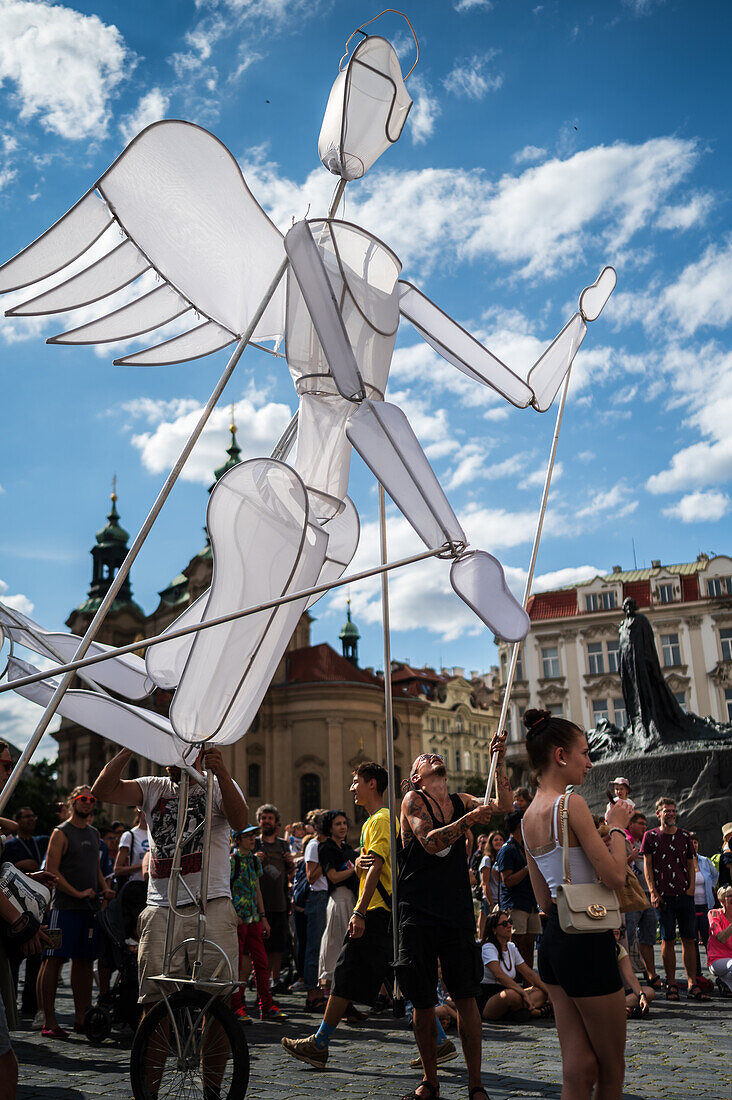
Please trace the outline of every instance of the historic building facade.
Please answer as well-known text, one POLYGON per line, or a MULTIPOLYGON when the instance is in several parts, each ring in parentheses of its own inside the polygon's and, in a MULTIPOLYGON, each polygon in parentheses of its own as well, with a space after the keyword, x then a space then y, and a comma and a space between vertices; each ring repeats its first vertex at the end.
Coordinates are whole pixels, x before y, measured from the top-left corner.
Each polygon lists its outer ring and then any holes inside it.
MULTIPOLYGON (((623 617, 622 602, 630 596, 652 624, 659 658, 668 684, 684 709, 725 722, 732 720, 732 558, 725 555, 710 557, 701 553, 694 562, 666 565, 654 560, 650 569, 624 571, 617 565, 611 573, 574 587, 539 593, 530 598, 531 631, 521 648, 508 719, 514 759, 518 757, 523 736, 520 716, 528 706, 543 707, 592 729, 604 717, 623 729, 627 722, 618 669, 618 627, 623 617)), ((504 642, 499 645, 501 683, 505 683, 511 647, 504 642)))
MULTIPOLYGON (((299 820, 307 810, 319 806, 339 807, 353 815, 353 804, 348 792, 354 767, 363 760, 386 761, 386 736, 383 673, 358 667, 358 630, 348 607, 346 622, 340 632, 341 654, 328 644, 310 645, 310 615, 304 613, 247 735, 223 751, 227 766, 246 794, 252 808, 268 800, 278 805, 285 821, 299 820)), ((453 782, 484 769, 496 712, 491 676, 466 680, 460 670, 416 670, 394 662, 392 668, 396 780, 406 777, 411 761, 424 750, 444 753, 453 782)), ((159 594, 159 604, 149 616, 135 603, 129 578, 122 587, 99 636, 99 641, 120 645, 162 632, 210 585, 213 563, 210 545, 206 545, 159 594)), ((92 550, 93 574, 88 599, 72 612, 66 623, 74 633, 83 634, 127 552, 128 533, 121 526, 114 493, 111 510, 92 550)), ((64 719, 56 736, 59 746, 59 783, 66 789, 95 777, 117 750, 119 746, 64 719)), ((133 757, 126 776, 160 773, 161 769, 148 759, 133 757)), ((216 480, 240 459, 233 423, 227 461, 215 472, 216 480)), ((173 696, 157 689, 145 704, 165 715, 173 696)))

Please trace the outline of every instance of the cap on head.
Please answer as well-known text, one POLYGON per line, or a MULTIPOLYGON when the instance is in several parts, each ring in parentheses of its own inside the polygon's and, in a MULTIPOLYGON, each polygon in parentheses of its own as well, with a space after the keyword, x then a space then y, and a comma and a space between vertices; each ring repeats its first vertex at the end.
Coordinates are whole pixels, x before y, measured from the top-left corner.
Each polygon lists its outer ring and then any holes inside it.
POLYGON ((232 835, 234 839, 238 838, 245 835, 258 834, 260 829, 255 825, 251 825, 241 830, 232 831, 232 835))
POLYGON ((732 835, 732 821, 727 823, 722 826, 722 833, 723 841, 732 835))
POLYGON ((340 71, 331 89, 318 141, 318 152, 323 165, 332 173, 347 181, 361 178, 384 151, 400 137, 412 103, 404 82, 399 61, 393 46, 381 36, 367 36, 356 47, 345 68, 340 71))
POLYGON ((613 785, 625 785, 628 789, 628 793, 632 789, 628 779, 624 777, 620 776, 612 781, 613 785))

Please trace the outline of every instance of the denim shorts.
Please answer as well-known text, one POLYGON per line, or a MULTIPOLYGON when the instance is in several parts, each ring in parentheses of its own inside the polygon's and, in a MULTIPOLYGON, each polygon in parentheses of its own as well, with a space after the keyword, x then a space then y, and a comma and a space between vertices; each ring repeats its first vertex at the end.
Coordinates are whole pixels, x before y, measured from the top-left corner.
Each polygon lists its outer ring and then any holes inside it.
POLYGON ((696 918, 694 898, 686 894, 676 896, 662 896, 662 908, 659 911, 659 918, 661 929, 661 939, 665 941, 671 941, 675 939, 677 921, 680 936, 682 940, 696 940, 696 918))
POLYGON ((658 923, 658 912, 651 906, 647 910, 630 912, 625 913, 625 920, 629 941, 636 937, 640 945, 655 946, 658 923))

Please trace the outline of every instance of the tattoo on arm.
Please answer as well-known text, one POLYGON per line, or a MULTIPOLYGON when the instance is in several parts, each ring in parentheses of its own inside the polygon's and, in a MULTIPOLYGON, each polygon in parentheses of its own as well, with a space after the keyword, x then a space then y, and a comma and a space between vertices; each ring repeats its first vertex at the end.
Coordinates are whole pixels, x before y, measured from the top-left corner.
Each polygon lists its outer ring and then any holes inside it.
POLYGON ((469 830, 472 823, 469 812, 458 820, 438 829, 433 828, 430 816, 418 796, 406 795, 404 810, 411 833, 422 845, 429 854, 435 854, 449 847, 469 830))

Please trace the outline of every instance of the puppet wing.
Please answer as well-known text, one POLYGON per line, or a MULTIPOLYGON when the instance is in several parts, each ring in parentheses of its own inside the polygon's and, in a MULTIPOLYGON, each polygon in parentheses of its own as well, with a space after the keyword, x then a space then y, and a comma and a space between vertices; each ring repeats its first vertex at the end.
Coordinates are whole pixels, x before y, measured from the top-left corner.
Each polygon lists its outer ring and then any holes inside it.
MULTIPOLYGON (((73 661, 81 641, 80 637, 73 634, 47 631, 25 615, 0 603, 0 630, 15 643, 52 660, 62 663, 73 661)), ((108 688, 129 699, 140 699, 150 694, 155 685, 149 680, 143 659, 133 654, 125 654, 112 657, 107 661, 79 670, 78 675, 87 682, 108 688)), ((89 648, 88 655, 93 656, 110 651, 113 647, 94 641, 89 648)))
MULTIPOLYGON (((182 764, 182 753, 188 749, 175 735, 168 719, 152 711, 87 690, 72 689, 66 692, 58 708, 60 715, 162 766, 182 764)), ((47 705, 58 685, 57 681, 49 679, 17 688, 17 693, 43 707, 47 705)), ((8 678, 10 682, 39 672, 33 665, 13 657, 8 661, 8 678)))
MULTIPOLYGON (((66 344, 104 343, 137 337, 176 319, 187 330, 162 343, 115 361, 127 364, 160 364, 186 361, 216 351, 243 335, 284 257, 282 236, 250 193, 236 160, 220 141, 204 129, 182 120, 156 122, 141 132, 83 198, 50 229, 0 269, 0 293, 17 290, 62 272, 69 277, 7 311, 11 317, 62 313, 97 302, 134 283, 143 273, 153 270, 163 284, 102 316, 51 338, 48 342, 66 344), (96 259, 102 244, 88 253, 104 233, 110 249, 96 259)), ((259 321, 252 339, 277 339, 284 333, 284 281, 259 321)))

